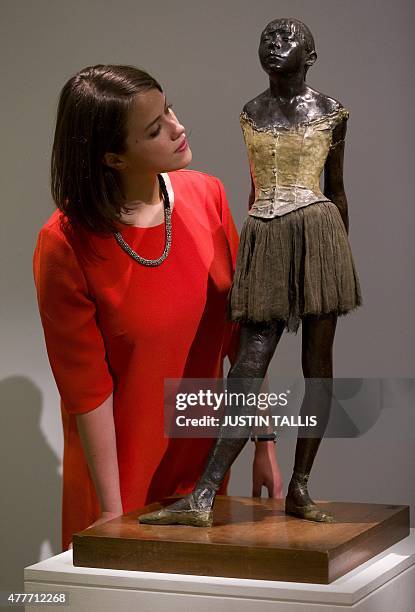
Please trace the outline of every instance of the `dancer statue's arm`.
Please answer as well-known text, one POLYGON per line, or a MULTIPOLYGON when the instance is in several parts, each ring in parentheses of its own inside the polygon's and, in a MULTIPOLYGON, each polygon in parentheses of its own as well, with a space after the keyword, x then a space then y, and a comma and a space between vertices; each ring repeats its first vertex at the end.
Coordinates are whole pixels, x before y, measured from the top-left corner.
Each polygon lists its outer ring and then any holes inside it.
POLYGON ((326 161, 324 171, 324 195, 336 205, 340 213, 347 232, 349 229, 348 206, 343 179, 343 168, 345 141, 347 126, 347 119, 344 119, 334 130, 331 148, 326 161))

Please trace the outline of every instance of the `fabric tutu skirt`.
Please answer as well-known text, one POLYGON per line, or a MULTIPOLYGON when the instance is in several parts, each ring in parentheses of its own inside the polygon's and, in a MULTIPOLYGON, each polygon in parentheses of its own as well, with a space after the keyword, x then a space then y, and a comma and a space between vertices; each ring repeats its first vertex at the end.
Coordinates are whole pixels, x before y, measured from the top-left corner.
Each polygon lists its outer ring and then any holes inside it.
POLYGON ((242 229, 235 274, 228 301, 229 318, 236 321, 255 322, 283 321, 289 331, 297 331, 302 318, 308 315, 320 315, 328 313, 345 314, 361 305, 361 292, 345 228, 337 207, 332 202, 320 202, 303 207, 287 214, 269 220, 248 216, 242 229))

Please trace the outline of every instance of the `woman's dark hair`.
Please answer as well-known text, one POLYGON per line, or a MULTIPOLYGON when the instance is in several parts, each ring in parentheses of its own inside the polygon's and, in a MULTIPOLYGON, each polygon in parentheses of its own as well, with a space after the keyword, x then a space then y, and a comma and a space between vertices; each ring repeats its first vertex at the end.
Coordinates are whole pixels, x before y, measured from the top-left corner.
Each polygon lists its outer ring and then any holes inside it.
POLYGON ((116 172, 102 162, 106 152, 122 153, 125 147, 127 118, 129 110, 136 94, 155 88, 162 92, 162 88, 156 80, 146 72, 133 66, 115 65, 97 65, 83 69, 71 78, 62 89, 59 100, 56 127, 51 160, 51 186, 52 196, 56 205, 64 214, 72 226, 79 226, 97 233, 107 234, 117 230, 115 223, 119 220, 123 208, 124 200, 120 190, 116 172))

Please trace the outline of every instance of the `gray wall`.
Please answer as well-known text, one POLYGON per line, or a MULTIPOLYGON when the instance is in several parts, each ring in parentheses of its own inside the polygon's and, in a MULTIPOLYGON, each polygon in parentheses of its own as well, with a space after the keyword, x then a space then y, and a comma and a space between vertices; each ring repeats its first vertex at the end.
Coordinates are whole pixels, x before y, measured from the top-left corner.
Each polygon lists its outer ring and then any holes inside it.
MULTIPOLYGON (((351 222, 351 241, 364 292, 365 307, 339 322, 335 351, 336 376, 412 377, 414 373, 415 336, 413 263, 414 259, 413 142, 413 5, 410 0, 345 2, 341 0, 243 0, 111 1, 1 0, 2 114, 2 163, 1 286, 2 360, 0 377, 2 502, 1 527, 1 588, 19 585, 23 566, 59 551, 62 436, 57 392, 47 362, 32 282, 31 259, 37 232, 53 210, 48 187, 49 161, 57 96, 66 79, 85 66, 97 63, 129 63, 144 67, 158 77, 189 133, 194 156, 192 167, 217 175, 224 181, 239 228, 246 213, 249 184, 247 160, 237 119, 242 105, 267 86, 256 57, 260 30, 273 17, 289 15, 302 19, 314 32, 319 58, 309 74, 310 85, 341 100, 351 111, 345 167, 351 222)), ((399 437, 378 437, 375 430, 357 440, 326 440, 313 471, 312 494, 328 499, 414 504, 413 473, 414 464, 413 435, 403 425, 399 437)), ((300 371, 300 336, 284 337, 272 367, 273 374, 292 374, 300 371)), ((232 494, 250 495, 249 478, 252 447, 246 449, 233 469, 232 494)), ((293 440, 281 441, 278 453, 286 484, 292 464, 293 440)))

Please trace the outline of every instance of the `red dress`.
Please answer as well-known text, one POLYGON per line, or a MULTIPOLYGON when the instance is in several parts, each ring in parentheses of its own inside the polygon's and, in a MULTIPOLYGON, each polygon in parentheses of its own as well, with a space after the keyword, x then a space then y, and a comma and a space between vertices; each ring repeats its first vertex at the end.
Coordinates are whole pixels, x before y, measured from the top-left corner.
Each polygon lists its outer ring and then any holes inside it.
MULTIPOLYGON (((81 531, 99 517, 99 506, 77 431, 76 414, 92 411, 114 392, 114 414, 123 512, 128 512, 169 495, 190 492, 201 473, 213 441, 209 439, 165 439, 163 428, 163 378, 206 378, 222 376, 223 360, 235 343, 235 326, 226 321, 226 301, 232 278, 238 243, 237 232, 230 213, 223 187, 218 179, 196 171, 181 170, 168 174, 174 197, 172 220, 173 242, 169 257, 157 268, 146 267, 138 263, 122 250, 113 237, 74 234, 62 224, 62 213, 55 211, 40 232, 34 256, 34 273, 40 311, 49 359, 60 394, 64 436, 62 546, 66 550, 74 532, 81 531), (87 241, 94 248, 86 250, 87 241)), ((151 228, 123 227, 122 236, 134 250, 146 258, 157 258, 163 252, 165 228, 163 224, 151 228)))

